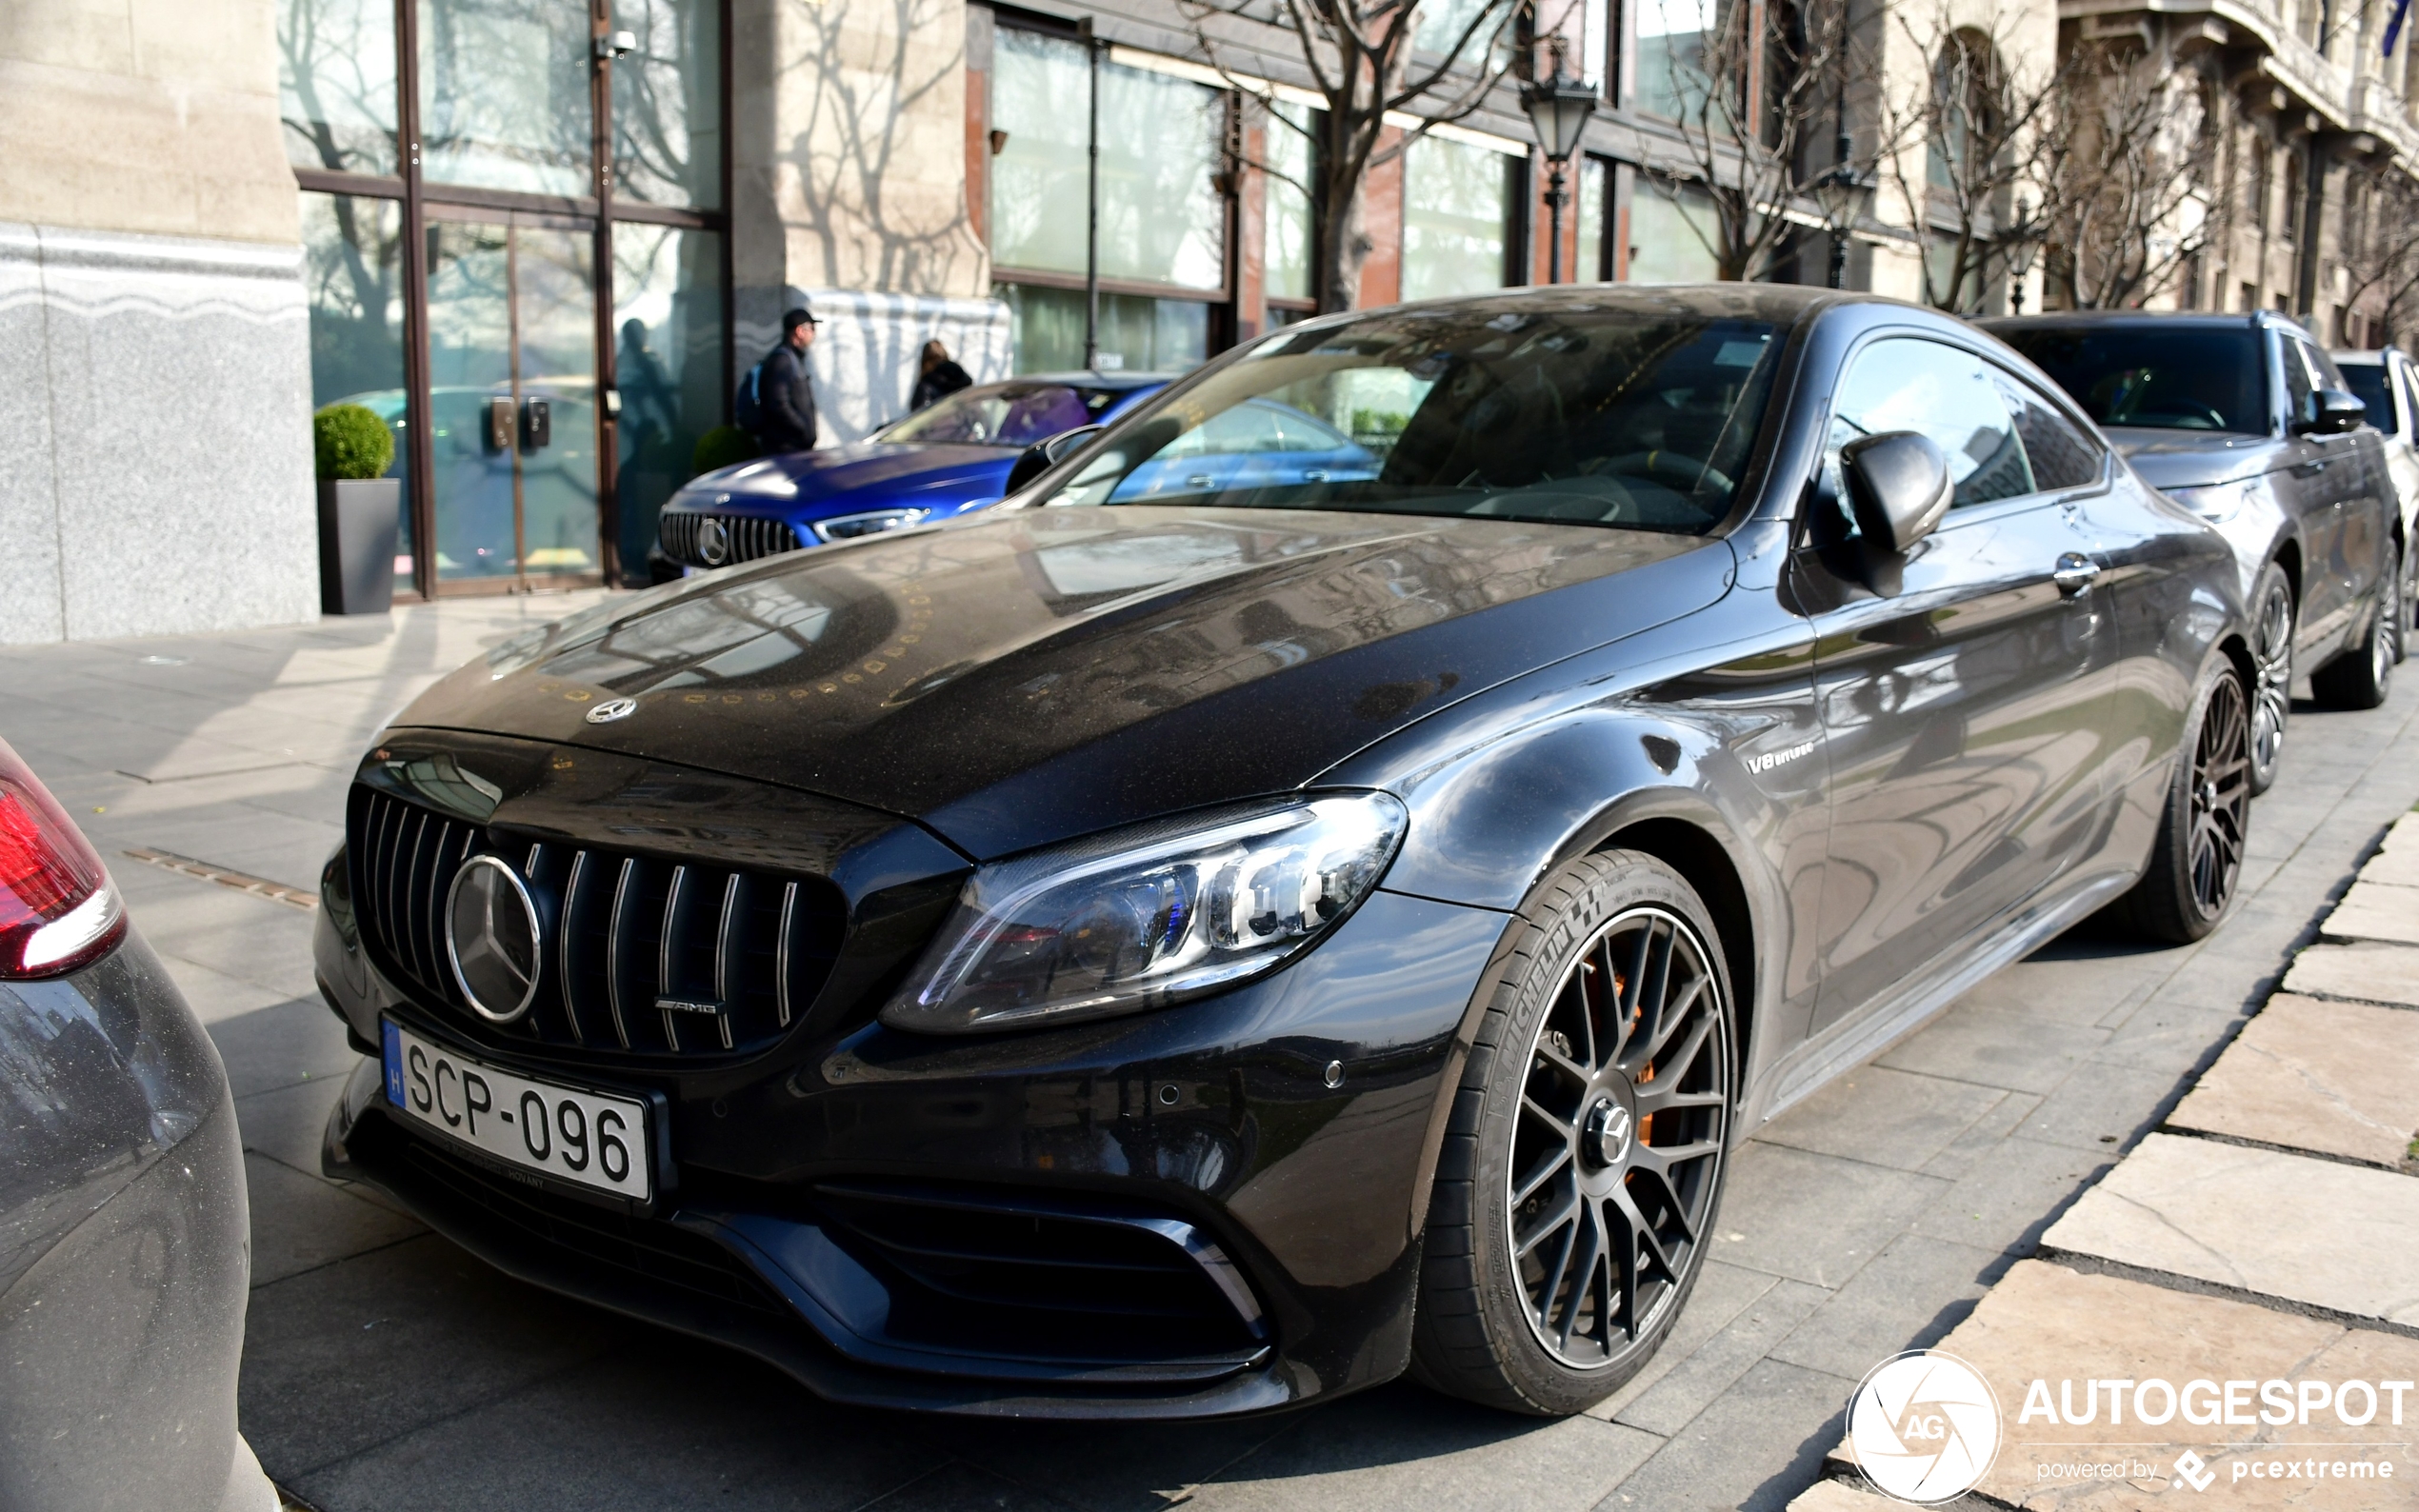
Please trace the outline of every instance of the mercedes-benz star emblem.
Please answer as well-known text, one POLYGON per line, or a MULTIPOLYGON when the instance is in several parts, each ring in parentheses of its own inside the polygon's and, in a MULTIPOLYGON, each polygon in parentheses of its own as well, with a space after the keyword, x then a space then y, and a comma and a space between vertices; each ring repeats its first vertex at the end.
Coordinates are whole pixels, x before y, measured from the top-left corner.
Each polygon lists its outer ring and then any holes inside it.
POLYGON ((728 558, 730 545, 728 526, 719 518, 708 517, 700 524, 698 540, 700 555, 709 567, 723 565, 728 558))
POLYGON ((456 873, 446 903, 446 945, 454 981, 474 1011, 492 1023, 510 1023, 526 1013, 534 999, 539 972, 541 928, 536 907, 521 879, 508 864, 492 854, 472 857, 456 873))
POLYGON ((638 706, 636 700, 631 698, 616 698, 597 704, 587 711, 584 717, 587 723, 598 725, 614 722, 627 717, 635 711, 638 706))

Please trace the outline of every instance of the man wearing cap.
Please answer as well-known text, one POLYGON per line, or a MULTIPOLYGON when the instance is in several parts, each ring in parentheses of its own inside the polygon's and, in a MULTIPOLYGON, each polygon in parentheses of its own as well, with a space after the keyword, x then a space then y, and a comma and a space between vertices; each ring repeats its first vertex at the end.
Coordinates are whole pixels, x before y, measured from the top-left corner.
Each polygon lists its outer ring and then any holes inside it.
POLYGON ((814 340, 818 321, 806 307, 790 309, 783 317, 784 337, 764 361, 760 372, 758 437, 767 452, 812 449, 818 435, 816 406, 806 354, 814 340))

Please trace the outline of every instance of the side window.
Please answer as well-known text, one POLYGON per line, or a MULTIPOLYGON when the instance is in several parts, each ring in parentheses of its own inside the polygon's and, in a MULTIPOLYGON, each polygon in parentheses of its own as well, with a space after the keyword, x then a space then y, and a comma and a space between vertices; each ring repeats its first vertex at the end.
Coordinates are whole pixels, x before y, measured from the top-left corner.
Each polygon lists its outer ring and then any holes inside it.
POLYGON ((2099 483, 2105 474, 2104 449, 2024 382, 2001 371, 1993 373, 1994 382, 2010 413, 2039 489, 2051 490, 2084 487, 2099 483))
POLYGON ((1852 358, 1835 403, 1827 467, 1833 496, 1844 498, 1839 476, 1839 448, 1861 435, 1914 430, 1932 440, 1947 456, 1954 489, 1952 508, 2037 491, 2027 452, 1988 363, 1942 343, 1913 338, 1892 338, 1874 343, 1852 358))
POLYGON ((2280 335, 2278 339, 2280 362, 2285 387, 2286 410, 2289 424, 2302 416, 2314 388, 2308 368, 2301 355, 2298 342, 2280 335))

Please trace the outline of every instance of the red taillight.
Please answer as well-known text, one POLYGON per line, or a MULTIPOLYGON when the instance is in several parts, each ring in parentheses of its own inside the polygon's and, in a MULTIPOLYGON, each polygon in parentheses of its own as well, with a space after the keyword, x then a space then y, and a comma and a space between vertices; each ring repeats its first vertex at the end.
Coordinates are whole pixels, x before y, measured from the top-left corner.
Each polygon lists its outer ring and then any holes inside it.
POLYGON ((97 853, 15 752, 0 741, 0 979, 26 979, 60 975, 88 964, 114 947, 125 931, 123 905, 97 853))

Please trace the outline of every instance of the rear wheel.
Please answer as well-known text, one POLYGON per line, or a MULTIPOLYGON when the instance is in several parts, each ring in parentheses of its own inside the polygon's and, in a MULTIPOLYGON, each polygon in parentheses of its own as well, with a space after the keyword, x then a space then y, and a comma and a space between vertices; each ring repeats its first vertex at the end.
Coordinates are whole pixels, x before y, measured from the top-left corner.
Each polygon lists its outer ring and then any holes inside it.
POLYGON ((2381 575, 2378 600, 2364 640, 2311 676, 2312 693, 2330 707, 2355 710, 2378 707, 2387 700, 2392 669, 2399 658, 2402 574, 2399 549, 2389 547, 2392 554, 2389 571, 2381 575))
POLYGON ((2240 676, 2229 666, 2214 674, 2199 694, 2170 786, 2149 869, 2120 905, 2135 926, 2155 938, 2179 944, 2199 940, 2216 927, 2233 904, 2245 851, 2249 806, 2249 724, 2240 676))
POLYGON ((2290 707, 2297 611, 2290 585, 2281 567, 2271 562, 2263 571, 2253 594, 2253 682, 2249 718, 2249 781, 2252 794, 2265 793, 2276 782, 2290 707))
POLYGON ((1432 1387, 1475 1402, 1539 1416, 1574 1413, 1600 1400, 1631 1377, 1662 1343, 1700 1272, 1721 1192, 1734 1096, 1730 994, 1715 926, 1689 883, 1658 859, 1615 850, 1575 861, 1549 879, 1523 910, 1526 924, 1474 1042, 1449 1124, 1430 1211, 1414 1338, 1413 1372, 1432 1387))

